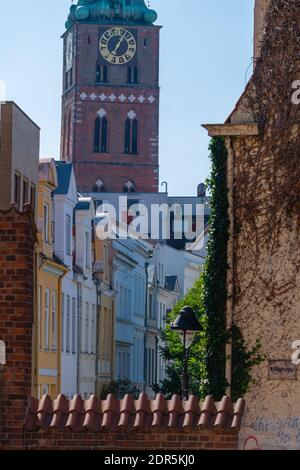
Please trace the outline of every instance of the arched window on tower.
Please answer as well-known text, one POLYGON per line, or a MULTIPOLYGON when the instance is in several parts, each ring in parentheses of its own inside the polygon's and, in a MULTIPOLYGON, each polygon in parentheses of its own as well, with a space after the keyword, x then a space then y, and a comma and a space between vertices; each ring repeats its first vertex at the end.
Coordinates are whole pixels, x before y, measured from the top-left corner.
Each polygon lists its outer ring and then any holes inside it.
POLYGON ((125 184, 123 188, 123 192, 126 193, 134 193, 136 192, 136 188, 135 184, 132 180, 128 180, 125 184))
POLYGON ((104 182, 99 178, 96 182, 94 187, 93 190, 94 193, 104 193, 106 191, 105 188, 104 182))
POLYGON ((137 154, 138 152, 138 123, 137 119, 133 119, 127 118, 125 124, 125 146, 124 153, 127 154, 137 154))
POLYGON ((67 121, 66 144, 66 155, 65 153, 66 160, 69 160, 71 156, 70 153, 71 155, 71 109, 68 113, 67 117, 67 121))
POLYGON ((99 83, 108 83, 108 68, 106 65, 102 65, 96 64, 96 82, 99 83))
POLYGON ((128 66, 127 71, 127 83, 130 84, 138 84, 138 70, 137 66, 128 66))
POLYGON ((94 152, 97 153, 105 153, 107 152, 108 142, 108 121, 104 114, 103 116, 98 116, 95 121, 94 140, 94 152))

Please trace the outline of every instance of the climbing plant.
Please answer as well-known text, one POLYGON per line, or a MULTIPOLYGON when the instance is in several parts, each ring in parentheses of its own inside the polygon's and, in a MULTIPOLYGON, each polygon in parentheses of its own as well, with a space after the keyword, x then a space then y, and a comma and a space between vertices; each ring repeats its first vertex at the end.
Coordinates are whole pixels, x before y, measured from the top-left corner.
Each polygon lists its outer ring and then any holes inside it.
POLYGON ((214 395, 216 399, 220 399, 224 393, 227 385, 225 376, 226 356, 226 343, 228 339, 228 335, 226 331, 226 312, 227 290, 226 280, 227 276, 227 249, 229 228, 227 186, 227 152, 223 138, 213 138, 210 144, 211 176, 207 181, 207 185, 209 190, 211 199, 210 203, 211 209, 209 224, 209 238, 207 246, 207 258, 204 273, 204 294, 203 298, 205 311, 207 315, 207 338, 206 363, 208 378, 208 393, 214 395))
POLYGON ((259 339, 251 350, 247 350, 241 330, 234 323, 228 331, 226 325, 227 281, 227 248, 229 237, 228 201, 227 188, 227 152, 223 137, 213 138, 210 144, 211 175, 207 182, 211 199, 210 203, 211 209, 209 224, 209 240, 207 246, 207 259, 201 277, 168 316, 166 329, 161 334, 166 346, 160 351, 167 363, 167 378, 160 384, 153 387, 156 392, 160 391, 169 398, 173 393, 181 393, 181 376, 183 364, 182 346, 178 335, 171 330, 170 324, 178 315, 181 309, 186 305, 192 306, 203 327, 203 332, 199 333, 190 349, 189 358, 189 386, 191 392, 201 398, 208 394, 213 395, 215 399, 220 400, 225 393, 228 385, 225 372, 226 366, 226 345, 230 340, 232 344, 232 364, 231 393, 234 400, 245 395, 249 389, 252 382, 251 369, 264 359, 260 354, 260 344, 259 339))

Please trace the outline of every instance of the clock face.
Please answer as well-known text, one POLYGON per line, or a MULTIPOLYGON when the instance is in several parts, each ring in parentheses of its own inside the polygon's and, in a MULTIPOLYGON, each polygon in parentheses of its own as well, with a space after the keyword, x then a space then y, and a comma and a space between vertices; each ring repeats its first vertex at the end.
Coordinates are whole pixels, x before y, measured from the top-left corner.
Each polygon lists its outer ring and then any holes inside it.
POLYGON ((73 62, 73 37, 72 33, 69 33, 67 37, 66 44, 66 71, 68 71, 72 68, 73 62))
POLYGON ((125 64, 131 60, 135 56, 137 47, 136 41, 132 33, 127 30, 123 28, 111 28, 104 32, 100 39, 99 46, 100 52, 103 57, 107 61, 112 64, 119 65, 125 64))

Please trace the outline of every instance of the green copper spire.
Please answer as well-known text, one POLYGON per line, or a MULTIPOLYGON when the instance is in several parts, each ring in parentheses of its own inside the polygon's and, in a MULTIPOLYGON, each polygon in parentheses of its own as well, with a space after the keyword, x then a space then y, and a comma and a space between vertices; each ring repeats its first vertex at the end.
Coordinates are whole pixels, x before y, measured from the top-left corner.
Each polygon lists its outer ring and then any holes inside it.
POLYGON ((67 30, 76 22, 109 23, 140 24, 151 25, 157 20, 157 13, 146 6, 144 0, 78 0, 76 5, 71 5, 70 12, 66 25, 67 30))

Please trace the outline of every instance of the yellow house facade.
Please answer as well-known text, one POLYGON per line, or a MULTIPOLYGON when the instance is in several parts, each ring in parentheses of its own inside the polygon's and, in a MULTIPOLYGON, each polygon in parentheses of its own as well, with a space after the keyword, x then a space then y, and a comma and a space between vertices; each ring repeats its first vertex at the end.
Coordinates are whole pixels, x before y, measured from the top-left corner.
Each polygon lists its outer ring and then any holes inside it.
POLYGON ((54 207, 52 193, 57 186, 57 177, 55 161, 51 160, 41 160, 39 166, 38 198, 37 205, 37 223, 38 233, 37 256, 37 310, 35 324, 35 346, 36 368, 35 394, 38 398, 47 393, 53 399, 60 393, 61 375, 61 358, 60 354, 61 334, 61 280, 69 270, 54 253, 54 207))
POLYGON ((94 271, 98 286, 99 303, 98 312, 98 325, 97 344, 98 352, 97 381, 97 393, 100 394, 103 386, 113 380, 114 375, 115 339, 115 292, 112 287, 113 263, 113 252, 111 240, 100 240, 96 238, 94 248, 95 258, 94 271))

